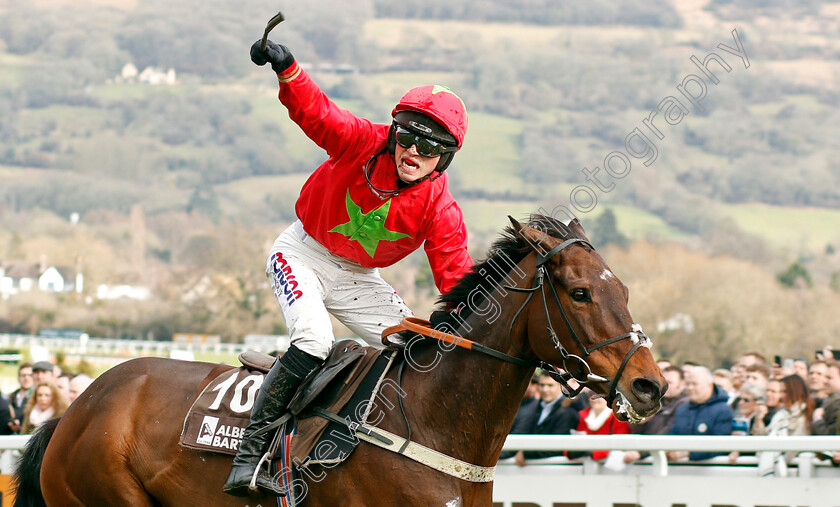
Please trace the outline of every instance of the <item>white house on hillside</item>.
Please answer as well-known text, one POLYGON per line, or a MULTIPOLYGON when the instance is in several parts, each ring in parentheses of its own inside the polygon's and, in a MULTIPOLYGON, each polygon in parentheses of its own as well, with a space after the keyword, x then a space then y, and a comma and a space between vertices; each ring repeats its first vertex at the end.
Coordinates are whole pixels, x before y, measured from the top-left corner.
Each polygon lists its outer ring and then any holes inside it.
POLYGON ((51 266, 44 269, 38 263, 11 263, 0 268, 0 297, 6 299, 11 295, 32 291, 36 289, 46 292, 61 293, 68 293, 72 292, 81 293, 83 289, 83 274, 72 268, 61 266, 51 266))
POLYGON ((30 291, 35 287, 39 274, 39 268, 38 264, 32 263, 15 263, 4 266, 2 276, 0 279, 0 295, 5 298, 12 294, 30 291))
POLYGON ((83 289, 83 274, 72 268, 61 266, 51 266, 44 271, 38 278, 38 283, 39 289, 46 292, 67 293, 72 292, 81 293, 83 289))
POLYGON ((137 67, 131 62, 125 64, 121 70, 120 75, 116 76, 113 80, 108 82, 127 83, 143 83, 153 85, 173 85, 178 84, 176 72, 172 67, 167 71, 151 66, 146 67, 142 72, 139 72, 137 67))
POLYGON ((131 83, 135 82, 137 78, 138 74, 138 70, 136 66, 131 63, 126 63, 121 71, 121 78, 124 82, 131 83))
POLYGON ((145 300, 149 299, 151 295, 151 291, 148 287, 127 285, 108 285, 102 284, 97 287, 97 298, 100 299, 114 300, 123 298, 139 300, 145 300))
POLYGON ((154 67, 148 67, 139 74, 138 79, 139 82, 154 85, 172 85, 176 84, 176 75, 174 69, 170 69, 165 72, 161 69, 154 67))

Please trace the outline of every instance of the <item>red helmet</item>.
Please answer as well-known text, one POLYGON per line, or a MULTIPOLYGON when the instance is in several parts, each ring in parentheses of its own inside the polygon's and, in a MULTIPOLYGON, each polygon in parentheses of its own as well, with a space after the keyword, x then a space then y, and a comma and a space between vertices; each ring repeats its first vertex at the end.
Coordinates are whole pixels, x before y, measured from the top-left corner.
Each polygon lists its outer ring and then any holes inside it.
POLYGON ((468 126, 468 117, 464 103, 458 96, 447 87, 439 85, 428 85, 411 89, 403 96, 392 112, 392 117, 401 111, 416 111, 427 115, 439 123, 451 133, 457 141, 457 146, 461 148, 468 126))

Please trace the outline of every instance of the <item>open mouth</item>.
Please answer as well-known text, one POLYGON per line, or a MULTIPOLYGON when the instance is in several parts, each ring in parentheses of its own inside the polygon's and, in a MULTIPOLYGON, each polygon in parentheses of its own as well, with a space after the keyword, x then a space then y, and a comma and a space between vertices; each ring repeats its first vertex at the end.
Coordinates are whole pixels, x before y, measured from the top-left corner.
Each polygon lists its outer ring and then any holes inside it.
POLYGON ((417 170, 419 168, 419 164, 412 160, 408 158, 404 158, 402 162, 403 162, 403 166, 407 169, 411 171, 417 170))
POLYGON ((615 403, 617 408, 614 411, 617 416, 623 416, 618 419, 626 418, 627 421, 635 424, 643 421, 644 417, 638 414, 632 406, 631 404, 621 392, 619 392, 615 403))

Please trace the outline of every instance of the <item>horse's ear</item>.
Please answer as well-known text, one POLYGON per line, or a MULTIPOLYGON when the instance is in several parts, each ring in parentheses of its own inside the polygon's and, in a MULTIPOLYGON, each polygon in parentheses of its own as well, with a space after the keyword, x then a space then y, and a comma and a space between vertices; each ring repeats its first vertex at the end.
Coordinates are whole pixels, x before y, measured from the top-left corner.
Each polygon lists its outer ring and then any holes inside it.
POLYGON ((553 247, 553 243, 550 244, 553 240, 547 233, 537 228, 527 225, 523 225, 512 217, 508 216, 513 226, 514 230, 517 235, 521 236, 529 243, 532 248, 538 252, 542 251, 543 252, 548 251, 553 247))
POLYGON ((589 238, 587 237, 583 227, 579 220, 575 218, 569 222, 568 227, 570 231, 574 233, 580 238, 585 240, 589 243, 589 238))

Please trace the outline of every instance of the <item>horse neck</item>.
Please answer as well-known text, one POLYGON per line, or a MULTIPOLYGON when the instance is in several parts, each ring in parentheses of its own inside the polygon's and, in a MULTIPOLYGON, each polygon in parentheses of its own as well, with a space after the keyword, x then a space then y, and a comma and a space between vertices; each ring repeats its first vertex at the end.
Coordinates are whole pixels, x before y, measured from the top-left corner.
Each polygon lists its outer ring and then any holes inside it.
MULTIPOLYGON (((421 403, 414 405, 420 409, 413 412, 419 441, 424 440, 433 448, 444 451, 451 450, 450 455, 468 462, 485 466, 494 466, 535 368, 517 365, 480 353, 457 347, 446 352, 436 344, 424 354, 430 361, 439 352, 441 359, 434 369, 425 373, 416 372, 419 376, 410 393, 420 393, 421 403)), ((523 331, 511 331, 511 322, 525 297, 518 293, 503 291, 497 288, 488 300, 494 301, 499 310, 494 320, 490 315, 471 314, 462 324, 456 334, 483 345, 516 357, 522 357, 522 353, 512 344, 524 342, 521 337, 528 317, 524 311, 517 319, 516 328, 523 331)), ((518 286, 526 286, 524 282, 519 282, 518 286)))

